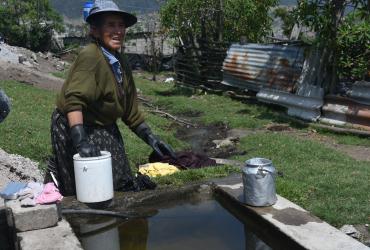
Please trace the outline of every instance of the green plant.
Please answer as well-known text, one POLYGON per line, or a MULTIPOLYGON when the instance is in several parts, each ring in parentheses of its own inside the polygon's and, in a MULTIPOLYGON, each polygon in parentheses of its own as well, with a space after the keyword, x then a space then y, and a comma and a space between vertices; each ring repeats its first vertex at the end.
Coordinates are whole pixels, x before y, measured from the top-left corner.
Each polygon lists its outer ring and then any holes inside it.
POLYGON ((212 40, 220 40, 231 42, 239 41, 241 37, 245 37, 248 42, 257 42, 262 41, 264 36, 270 32, 271 18, 268 14, 269 9, 277 4, 278 1, 274 0, 259 1, 253 0, 189 0, 185 1, 181 0, 169 0, 161 9, 161 23, 168 31, 173 38, 181 38, 186 45, 191 40, 202 38, 212 40))
MULTIPOLYGON (((347 69, 353 65, 350 61, 351 56, 341 56, 341 52, 350 55, 353 53, 353 45, 354 40, 358 39, 362 40, 362 38, 351 36, 348 39, 341 36, 341 31, 344 36, 345 32, 341 27, 346 26, 345 21, 347 18, 351 21, 351 13, 358 12, 356 22, 362 20, 366 23, 369 23, 370 3, 368 0, 337 0, 333 1, 325 0, 301 0, 294 12, 296 19, 303 25, 309 28, 316 33, 316 38, 314 42, 315 48, 320 56, 313 64, 314 67, 320 69, 316 71, 315 81, 309 80, 317 85, 325 87, 329 92, 333 92, 338 81, 340 74, 339 70, 343 69, 347 69), (350 46, 341 46, 341 42, 350 46), (340 50, 344 47, 346 51, 340 50)), ((362 73, 364 67, 360 61, 358 68, 350 73, 355 73, 355 77, 362 73)), ((357 34, 356 31, 351 34, 357 34)), ((354 54, 359 55, 355 51, 354 54)), ((369 39, 365 37, 364 39, 369 39)))
POLYGON ((292 30, 296 21, 296 20, 292 12, 287 8, 283 7, 279 7, 274 10, 274 13, 275 17, 279 17, 283 22, 283 27, 282 25, 283 30, 283 34, 287 37, 289 37, 292 30))
POLYGON ((352 80, 359 80, 364 79, 370 70, 370 17, 362 18, 361 12, 356 12, 352 13, 346 17, 338 32, 338 47, 339 57, 338 68, 340 76, 352 80))
POLYGON ((29 48, 36 51, 44 51, 49 49, 51 43, 52 31, 54 30, 59 31, 63 31, 63 18, 53 10, 50 5, 48 0, 25 0, 21 1, 13 0, 8 0, 6 1, 0 1, 0 31, 5 37, 8 43, 10 44, 29 48))

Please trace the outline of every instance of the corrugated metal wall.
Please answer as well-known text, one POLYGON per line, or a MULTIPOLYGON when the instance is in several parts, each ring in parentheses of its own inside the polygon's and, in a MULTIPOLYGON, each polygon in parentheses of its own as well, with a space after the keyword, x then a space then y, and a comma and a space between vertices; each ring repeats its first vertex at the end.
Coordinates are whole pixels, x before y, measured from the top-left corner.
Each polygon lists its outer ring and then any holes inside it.
POLYGON ((269 45, 253 44, 240 45, 239 44, 233 44, 227 52, 227 56, 223 64, 223 84, 239 88, 252 90, 257 92, 263 88, 275 89, 287 92, 293 92, 297 81, 301 73, 304 61, 304 48, 297 46, 269 45))

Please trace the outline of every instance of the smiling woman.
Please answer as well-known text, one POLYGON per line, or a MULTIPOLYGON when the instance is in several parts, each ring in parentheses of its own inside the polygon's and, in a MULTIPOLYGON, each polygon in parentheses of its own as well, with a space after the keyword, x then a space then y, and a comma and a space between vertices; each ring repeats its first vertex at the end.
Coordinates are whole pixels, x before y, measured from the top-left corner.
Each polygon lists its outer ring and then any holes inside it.
POLYGON ((125 28, 125 23, 123 19, 120 15, 111 13, 113 14, 105 14, 102 18, 102 24, 96 26, 92 26, 91 31, 91 35, 95 38, 101 41, 108 50, 113 53, 121 48, 124 39, 126 27, 125 28))
POLYGON ((73 155, 79 153, 81 157, 94 157, 99 156, 101 151, 107 151, 111 153, 112 161, 114 190, 135 190, 142 188, 137 183, 131 172, 125 150, 123 140, 116 123, 117 119, 121 119, 134 133, 152 147, 155 153, 161 158, 167 155, 175 157, 171 147, 152 134, 151 130, 145 122, 142 114, 138 107, 137 94, 131 71, 126 58, 119 52, 123 42, 126 28, 134 25, 137 21, 135 16, 119 9, 113 1, 96 0, 85 20, 90 26, 90 31, 93 41, 81 51, 71 68, 57 100, 57 109, 52 113, 51 130, 53 153, 53 163, 49 165, 49 172, 53 172, 60 184, 60 189, 64 196, 75 194, 75 183, 73 165, 73 155))

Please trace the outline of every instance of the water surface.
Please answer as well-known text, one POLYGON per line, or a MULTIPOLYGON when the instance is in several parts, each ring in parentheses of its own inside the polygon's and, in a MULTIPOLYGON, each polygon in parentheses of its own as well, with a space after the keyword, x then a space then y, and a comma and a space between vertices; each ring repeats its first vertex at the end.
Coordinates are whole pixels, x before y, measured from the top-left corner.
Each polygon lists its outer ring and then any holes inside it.
POLYGON ((268 246, 245 228, 243 224, 227 211, 217 202, 213 200, 207 200, 199 203, 190 203, 176 206, 164 209, 158 209, 154 216, 144 219, 135 219, 123 222, 113 218, 100 220, 94 219, 87 222, 74 228, 80 239, 84 249, 91 250, 99 249, 110 250, 200 250, 210 249, 215 250, 239 250, 252 249, 271 250, 268 246))

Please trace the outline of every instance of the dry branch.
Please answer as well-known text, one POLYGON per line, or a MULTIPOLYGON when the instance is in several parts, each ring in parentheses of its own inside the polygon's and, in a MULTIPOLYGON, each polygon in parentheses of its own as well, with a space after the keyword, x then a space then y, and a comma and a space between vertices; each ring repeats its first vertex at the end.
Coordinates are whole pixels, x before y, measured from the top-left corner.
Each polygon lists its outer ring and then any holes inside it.
POLYGON ((148 111, 151 113, 159 114, 164 117, 171 119, 180 124, 183 124, 190 127, 197 127, 196 125, 191 123, 191 122, 184 119, 179 118, 171 114, 161 110, 159 110, 159 108, 151 103, 146 99, 142 97, 138 96, 138 98, 143 104, 144 105, 152 109, 148 111))

